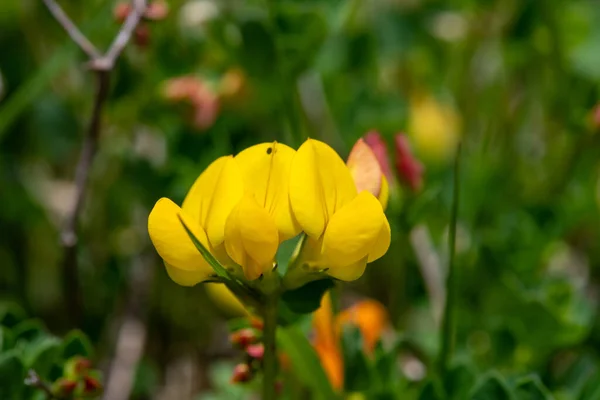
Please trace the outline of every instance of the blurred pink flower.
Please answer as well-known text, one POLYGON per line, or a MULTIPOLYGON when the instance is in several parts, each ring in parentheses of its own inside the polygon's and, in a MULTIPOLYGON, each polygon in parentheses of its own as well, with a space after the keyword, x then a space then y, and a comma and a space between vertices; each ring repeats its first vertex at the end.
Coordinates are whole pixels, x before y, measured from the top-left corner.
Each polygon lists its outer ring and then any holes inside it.
POLYGON ((406 184, 415 192, 420 191, 423 185, 423 180, 424 168, 422 163, 414 157, 408 138, 405 134, 396 134, 395 137, 396 163, 396 167, 400 180, 406 184))
POLYGON ((215 122, 220 110, 220 104, 218 94, 208 87, 202 80, 192 76, 185 76, 174 78, 167 81, 165 86, 164 95, 166 99, 175 102, 183 101, 189 103, 192 107, 191 123, 200 130, 205 130, 211 127, 215 122))

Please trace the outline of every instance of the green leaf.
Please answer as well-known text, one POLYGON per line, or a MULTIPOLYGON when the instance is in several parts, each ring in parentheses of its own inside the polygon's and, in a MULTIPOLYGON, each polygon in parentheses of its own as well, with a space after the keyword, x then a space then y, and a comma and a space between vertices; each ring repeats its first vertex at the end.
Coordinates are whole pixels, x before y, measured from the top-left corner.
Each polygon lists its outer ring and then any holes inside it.
POLYGON ((371 367, 364 352, 364 344, 361 332, 356 326, 345 326, 342 332, 342 347, 344 363, 344 388, 346 392, 359 391, 364 391, 368 390, 372 382, 372 372, 371 367))
POLYGON ((63 359, 68 359, 72 357, 77 355, 82 356, 86 358, 91 358, 93 355, 93 349, 92 345, 86 335, 82 331, 78 330, 73 330, 64 338, 62 346, 62 355, 63 359))
POLYGON ((11 302, 2 302, 0 305, 0 325, 12 328, 20 322, 26 319, 26 314, 23 308, 19 305, 15 303, 11 302))
POLYGON ((180 221, 189 237, 197 249, 219 277, 228 280, 233 280, 227 271, 195 236, 191 230, 188 227, 181 216, 177 215, 180 221))
POLYGON ((315 351, 303 333, 295 327, 290 326, 285 328, 277 328, 277 342, 282 351, 289 357, 294 371, 300 381, 313 390, 313 398, 326 399, 335 399, 338 397, 331 386, 328 378, 315 351))
POLYGON ((320 307, 321 299, 325 292, 334 286, 333 280, 329 279, 322 279, 320 280, 310 282, 299 288, 287 291, 282 294, 281 299, 289 309, 291 311, 298 314, 305 314, 312 313, 320 307))
POLYGON ((62 361, 60 356, 61 344, 60 340, 54 337, 46 336, 42 336, 24 347, 22 359, 26 370, 33 369, 43 378, 47 378, 54 365, 62 361))
POLYGON ((525 377, 517 381, 515 387, 516 400, 553 400, 554 398, 547 388, 546 388, 537 375, 533 375, 531 376, 525 377))
POLYGON ((290 263, 295 255, 299 246, 302 246, 305 236, 304 234, 300 234, 293 238, 285 241, 281 243, 277 251, 276 258, 277 270, 279 275, 283 277, 286 273, 288 269, 290 263))
POLYGON ((439 382, 434 380, 430 380, 425 383, 422 389, 421 393, 419 395, 418 400, 443 400, 444 398, 441 392, 442 392, 441 386, 439 382))
POLYGON ((0 399, 21 399, 25 387, 23 382, 25 377, 25 369, 16 349, 0 354, 0 399))
POLYGON ((515 400, 515 398, 504 379, 496 372, 492 372, 483 376, 483 377, 476 385, 472 391, 470 398, 472 400, 515 400))
POLYGON ((229 274, 229 273, 195 236, 191 230, 187 226, 180 215, 177 215, 186 232, 199 252, 207 262, 213 269, 219 278, 221 278, 229 289, 244 302, 255 306, 257 301, 260 297, 258 293, 243 284, 229 274))
POLYGON ((0 354, 14 347, 15 341, 13 332, 8 328, 3 326, 0 326, 0 354))
POLYGON ((42 321, 35 319, 32 319, 23 321, 16 325, 13 329, 14 337, 18 340, 33 341, 45 334, 45 327, 42 321))
POLYGON ((463 363, 452 366, 443 379, 444 383, 444 387, 450 398, 458 400, 467 398, 469 391, 473 386, 476 378, 474 368, 466 364, 463 363))

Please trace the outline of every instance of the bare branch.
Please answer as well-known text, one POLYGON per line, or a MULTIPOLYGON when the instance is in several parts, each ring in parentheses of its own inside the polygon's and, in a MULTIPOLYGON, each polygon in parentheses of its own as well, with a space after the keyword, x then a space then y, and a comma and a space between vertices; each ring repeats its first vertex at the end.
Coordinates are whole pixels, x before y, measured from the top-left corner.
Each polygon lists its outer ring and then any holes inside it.
POLYGON ((71 20, 57 3, 53 0, 43 0, 43 1, 48 9, 54 17, 65 30, 71 38, 87 55, 91 60, 101 58, 100 52, 96 48, 78 28, 71 20))
POLYGON ((132 0, 132 9, 106 53, 102 55, 93 44, 79 30, 55 0, 43 0, 50 12, 63 27, 71 38, 88 56, 90 69, 95 71, 97 84, 92 114, 77 166, 75 180, 75 197, 72 209, 68 211, 65 225, 61 233, 61 239, 64 251, 63 260, 63 280, 68 299, 69 314, 77 322, 81 314, 82 304, 82 295, 78 278, 77 245, 78 239, 77 228, 87 189, 90 170, 96 155, 101 128, 101 118, 104 105, 108 96, 110 84, 110 75, 118 58, 128 43, 134 31, 139 24, 146 9, 146 0, 132 0))
POLYGON ((146 9, 146 0, 132 0, 133 5, 132 10, 127 17, 120 30, 105 55, 100 59, 95 62, 92 68, 103 69, 112 69, 116 60, 129 42, 133 32, 135 30, 142 18, 146 9))

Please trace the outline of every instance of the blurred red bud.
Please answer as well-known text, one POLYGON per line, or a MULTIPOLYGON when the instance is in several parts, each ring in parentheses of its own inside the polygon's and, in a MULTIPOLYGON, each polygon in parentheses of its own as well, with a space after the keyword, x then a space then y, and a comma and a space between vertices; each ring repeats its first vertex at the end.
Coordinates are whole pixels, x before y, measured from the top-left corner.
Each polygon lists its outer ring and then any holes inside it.
POLYGON ((102 386, 99 381, 95 378, 90 376, 85 376, 83 381, 84 383, 83 393, 86 394, 93 394, 98 393, 102 390, 102 386))
POLYGON ((52 392, 54 396, 59 398, 63 398, 67 397, 71 395, 75 389, 77 385, 76 381, 65 378, 59 378, 52 386, 52 392))
POLYGON ((264 329, 264 325, 262 320, 258 318, 253 317, 250 319, 250 323, 252 327, 260 331, 261 331, 264 329))
POLYGON ((376 131, 369 131, 363 138, 367 145, 370 147, 378 161, 381 169, 386 178, 390 183, 394 181, 393 173, 390 164, 388 153, 387 145, 381 135, 376 131))
POLYGON ((255 343, 257 344, 252 344, 246 347, 246 353, 251 357, 255 359, 262 359, 264 355, 264 344, 262 343, 255 343))
POLYGON ((600 104, 599 102, 592 110, 591 117, 591 121, 592 129, 595 131, 600 131, 600 104))
POLYGON ((166 18, 169 12, 169 8, 166 2, 159 0, 160 1, 155 1, 149 4, 146 9, 144 14, 144 18, 148 20, 157 21, 162 20, 166 18))
POLYGON ((136 45, 143 48, 147 46, 149 44, 150 40, 150 31, 149 27, 145 24, 144 23, 140 23, 136 28, 134 32, 134 36, 133 38, 136 45))
POLYGON ((232 383, 242 383, 250 381, 252 378, 252 373, 250 368, 246 363, 242 363, 234 366, 233 374, 231 380, 232 383))
POLYGON ((230 339, 231 343, 240 347, 245 348, 257 341, 257 337, 254 330, 250 328, 245 328, 234 332, 230 335, 230 339))
POLYGON ((124 22, 124 21, 127 17, 131 11, 131 5, 127 3, 118 3, 115 7, 113 11, 113 14, 116 21, 120 23, 124 22))
POLYGON ((423 183, 424 166, 413 155, 408 138, 405 134, 397 134, 395 137, 396 163, 396 167, 400 179, 406 184, 415 192, 417 192, 421 190, 423 183))
POLYGON ((67 378, 76 379, 83 375, 85 375, 91 367, 91 362, 89 359, 79 356, 75 356, 67 361, 64 366, 64 374, 67 378))

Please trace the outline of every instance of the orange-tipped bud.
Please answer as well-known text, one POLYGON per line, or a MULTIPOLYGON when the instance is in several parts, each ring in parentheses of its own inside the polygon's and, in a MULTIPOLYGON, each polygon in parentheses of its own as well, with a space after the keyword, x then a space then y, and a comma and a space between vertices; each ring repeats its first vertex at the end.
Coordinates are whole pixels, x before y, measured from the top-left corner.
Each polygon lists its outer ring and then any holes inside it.
POLYGON ((77 381, 65 378, 59 378, 52 386, 52 392, 55 397, 60 398, 65 398, 70 396, 74 391, 77 385, 77 381))
POLYGON ((230 336, 230 342, 235 345, 245 349, 250 345, 257 342, 258 339, 254 330, 250 328, 245 328, 232 333, 230 336))
POLYGON ((84 385, 83 389, 83 393, 87 395, 97 394, 101 392, 102 390, 102 386, 99 380, 93 377, 89 376, 85 376, 83 380, 84 385))
POLYGON ((244 383, 250 381, 252 378, 252 372, 248 364, 242 363, 235 366, 231 380, 232 383, 244 383))

